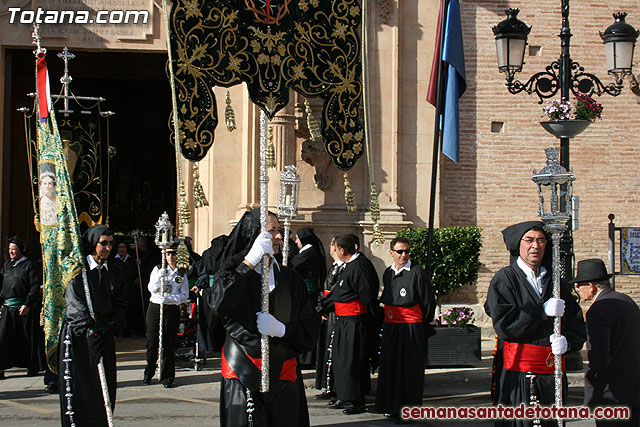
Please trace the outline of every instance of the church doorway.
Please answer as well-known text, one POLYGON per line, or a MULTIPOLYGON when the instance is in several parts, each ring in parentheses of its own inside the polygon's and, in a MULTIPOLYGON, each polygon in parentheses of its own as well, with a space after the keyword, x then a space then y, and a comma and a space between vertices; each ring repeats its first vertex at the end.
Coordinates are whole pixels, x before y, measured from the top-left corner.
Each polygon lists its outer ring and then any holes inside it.
MULTIPOLYGON (((169 117, 171 109, 170 91, 166 71, 167 53, 91 52, 72 50, 76 57, 69 61, 69 73, 73 79, 69 89, 76 96, 101 97, 106 100, 100 104, 101 111, 113 111, 114 115, 101 122, 100 140, 104 144, 102 154, 102 192, 101 211, 94 218, 102 217, 115 232, 127 234, 136 228, 153 233, 156 220, 165 210, 175 222, 176 205, 175 152, 171 140, 169 117), (106 145, 107 134, 111 148, 108 163, 106 145)), ((34 253, 39 251, 39 236, 33 224, 34 213, 27 156, 24 116, 18 109, 33 106, 33 99, 25 95, 35 90, 34 57, 31 50, 8 48, 5 52, 5 85, 2 178, 2 243, 11 235, 19 234, 27 240, 34 253)), ((48 49, 47 58, 52 94, 59 94, 61 87, 60 78, 64 72, 64 62, 56 56, 62 49, 48 49)), ((63 107, 60 101, 55 104, 57 111, 63 107)), ((63 114, 56 112, 59 124, 63 114)), ((88 227, 86 221, 81 227, 88 227)))

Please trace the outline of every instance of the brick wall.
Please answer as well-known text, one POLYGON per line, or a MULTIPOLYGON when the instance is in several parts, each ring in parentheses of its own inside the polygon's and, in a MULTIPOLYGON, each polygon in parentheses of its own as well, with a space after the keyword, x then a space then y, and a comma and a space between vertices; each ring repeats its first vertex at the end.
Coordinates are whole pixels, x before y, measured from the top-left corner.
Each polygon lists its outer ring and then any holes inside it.
MULTIPOLYGON (((537 56, 525 55, 525 67, 517 77, 523 82, 560 56, 561 10, 558 0, 540 0, 535 2, 515 1, 461 1, 467 76, 467 90, 461 101, 460 121, 461 129, 460 161, 457 165, 441 155, 441 226, 476 224, 483 229, 483 246, 478 284, 465 287, 446 300, 450 302, 479 303, 485 301, 488 284, 495 272, 507 263, 508 259, 500 231, 511 223, 537 219, 537 189, 531 178, 533 168, 538 170, 545 165, 544 147, 559 146, 559 140, 546 133, 540 125, 542 107, 537 96, 524 94, 511 95, 506 89, 504 75, 497 71, 495 43, 491 28, 506 17, 503 12, 506 7, 521 8, 519 18, 532 27, 529 39, 529 46, 541 46, 537 56), (492 132, 492 122, 504 122, 501 132, 492 132)), ((609 212, 616 214, 616 224, 622 226, 640 226, 640 175, 637 170, 640 163, 640 105, 627 86, 619 97, 604 95, 598 99, 604 106, 603 119, 594 123, 582 134, 571 140, 571 163, 576 179, 573 192, 580 197, 580 229, 574 233, 576 260, 595 257, 607 260, 608 248, 607 229, 609 212)), ((618 11, 628 11, 627 22, 640 29, 640 9, 635 0, 617 1, 615 7, 606 2, 571 1, 571 58, 609 84, 613 80, 607 74, 604 49, 598 31, 604 31, 613 21, 611 14, 618 11)), ((640 303, 640 276, 619 276, 616 281, 617 289, 629 294, 640 303)), ((640 61, 640 48, 637 48, 635 62, 640 61)))

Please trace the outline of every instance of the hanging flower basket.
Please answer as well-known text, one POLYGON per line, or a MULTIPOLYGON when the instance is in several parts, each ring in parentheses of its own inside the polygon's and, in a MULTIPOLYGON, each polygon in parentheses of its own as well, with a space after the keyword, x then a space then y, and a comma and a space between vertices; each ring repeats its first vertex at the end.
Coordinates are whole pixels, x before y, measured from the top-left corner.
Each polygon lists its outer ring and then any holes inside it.
POLYGON ((543 128, 550 133, 558 138, 572 138, 583 132, 592 122, 588 120, 555 120, 551 121, 544 121, 540 122, 543 128))

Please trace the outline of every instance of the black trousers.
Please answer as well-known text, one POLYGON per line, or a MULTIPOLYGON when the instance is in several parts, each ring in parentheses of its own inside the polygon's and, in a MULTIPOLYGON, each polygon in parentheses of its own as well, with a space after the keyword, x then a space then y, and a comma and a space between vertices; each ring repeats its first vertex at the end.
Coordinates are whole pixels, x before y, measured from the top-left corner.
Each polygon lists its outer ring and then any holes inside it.
MULTIPOLYGON (((160 382, 163 383, 173 382, 175 375, 175 348, 180 316, 179 306, 175 305, 165 305, 163 319, 163 361, 162 372, 160 372, 160 382)), ((147 339, 146 347, 147 351, 147 365, 144 372, 145 378, 152 378, 155 373, 157 364, 159 344, 159 334, 160 304, 150 303, 148 308, 146 317, 147 327, 146 333, 147 339)))

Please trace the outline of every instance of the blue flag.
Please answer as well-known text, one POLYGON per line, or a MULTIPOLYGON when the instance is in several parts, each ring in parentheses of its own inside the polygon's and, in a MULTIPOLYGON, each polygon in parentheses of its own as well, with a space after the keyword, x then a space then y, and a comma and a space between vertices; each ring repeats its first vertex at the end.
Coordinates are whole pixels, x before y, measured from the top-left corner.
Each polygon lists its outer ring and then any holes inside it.
POLYGON ((458 0, 450 0, 448 7, 445 31, 445 37, 442 55, 442 59, 446 64, 446 80, 444 109, 441 121, 442 137, 442 152, 454 162, 459 163, 459 121, 458 100, 464 93, 466 89, 466 81, 460 10, 458 0))

